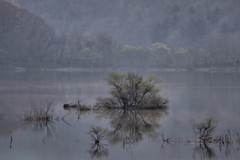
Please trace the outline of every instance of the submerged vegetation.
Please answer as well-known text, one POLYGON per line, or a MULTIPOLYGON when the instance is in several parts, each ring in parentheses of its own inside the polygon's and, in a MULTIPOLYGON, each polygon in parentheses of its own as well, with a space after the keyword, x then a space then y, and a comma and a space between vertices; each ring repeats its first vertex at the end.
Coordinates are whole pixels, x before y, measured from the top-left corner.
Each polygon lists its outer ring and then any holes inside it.
POLYGON ((228 145, 232 145, 235 143, 240 144, 240 135, 238 132, 229 130, 225 134, 216 136, 214 138, 213 133, 216 130, 217 126, 216 122, 215 121, 211 116, 210 118, 208 118, 203 121, 198 123, 194 123, 193 128, 194 131, 196 135, 199 135, 199 141, 196 142, 205 144, 210 143, 216 143, 224 145, 224 144, 228 145))
POLYGON ((23 116, 22 120, 28 122, 32 123, 39 122, 46 122, 46 123, 54 120, 55 105, 53 105, 53 102, 49 102, 51 101, 47 102, 47 105, 45 110, 43 107, 34 107, 29 113, 25 113, 23 116))
MULTIPOLYGON (((153 141, 159 139, 160 120, 163 116, 168 114, 167 110, 168 102, 167 98, 162 98, 159 93, 160 89, 156 85, 159 81, 155 76, 149 76, 145 81, 142 76, 130 71, 127 75, 111 72, 107 80, 109 85, 112 87, 109 91, 111 97, 105 98, 97 99, 97 103, 92 110, 91 106, 84 104, 83 105, 79 99, 76 103, 64 104, 63 108, 70 112, 75 111, 79 112, 79 117, 83 110, 84 111, 94 112, 97 116, 99 118, 109 119, 107 126, 109 128, 104 128, 99 126, 91 128, 87 134, 93 140, 88 143, 92 145, 88 153, 94 158, 107 157, 109 153, 106 145, 121 145, 123 149, 128 149, 133 146, 140 145, 147 137, 149 141, 153 141)), ((226 154, 227 154, 236 147, 240 147, 240 136, 238 132, 232 131, 230 130, 223 134, 215 136, 214 133, 217 127, 216 121, 212 118, 208 118, 201 122, 197 122, 192 125, 193 130, 196 134, 196 139, 190 140, 189 137, 185 139, 167 137, 162 134, 162 146, 166 144, 172 144, 179 142, 195 145, 193 156, 195 157, 199 156, 212 158, 216 157, 215 148, 211 148, 210 144, 218 145, 219 147, 226 148, 226 154)), ((48 127, 56 118, 54 114, 55 112, 55 105, 51 102, 47 103, 46 108, 38 107, 33 108, 30 112, 25 114, 22 119, 25 122, 27 122, 33 126, 35 130, 40 131, 41 128, 47 129, 47 134, 51 136, 51 131, 48 127)), ((42 141, 44 143, 48 142, 46 136, 42 141)), ((86 131, 79 130, 79 134, 81 132, 86 133, 86 131)), ((161 144, 155 143, 160 146, 161 144)), ((62 119, 64 122, 64 117, 62 119)), ((92 123, 97 123, 96 121, 92 123)), ((84 124, 85 126, 89 124, 84 124)))
MULTIPOLYGON (((145 109, 132 109, 138 107, 129 107, 129 109, 122 107, 115 109, 110 109, 107 107, 101 107, 92 111, 97 114, 98 118, 105 118, 110 120, 109 123, 112 129, 104 128, 100 126, 92 126, 88 133, 91 137, 93 141, 88 152, 92 158, 99 158, 108 157, 109 153, 107 146, 112 145, 122 144, 123 149, 130 150, 132 146, 139 144, 146 136, 151 141, 156 140, 160 136, 162 140, 161 148, 164 149, 166 144, 172 145, 176 143, 196 144, 193 153, 193 158, 200 157, 204 159, 213 159, 217 156, 213 148, 209 147, 211 143, 219 146, 220 152, 224 151, 225 155, 228 156, 233 151, 238 151, 240 147, 240 134, 236 131, 228 130, 225 134, 214 136, 214 132, 217 127, 216 121, 211 117, 206 119, 201 122, 195 122, 192 126, 195 133, 198 137, 192 140, 189 138, 179 138, 167 137, 164 134, 157 131, 161 126, 158 122, 163 116, 168 115, 168 113, 165 107, 157 110, 145 109)), ((33 131, 44 131, 45 127, 48 134, 41 140, 46 145, 52 134, 53 131, 55 133, 54 121, 59 117, 54 117, 55 107, 52 102, 48 101, 46 108, 36 107, 23 116, 22 120, 32 127, 33 131)), ((78 100, 78 104, 71 104, 73 110, 78 109, 78 111, 86 111, 79 108, 82 106, 78 100)), ((10 148, 12 144, 12 137, 10 132, 11 139, 10 148)), ((68 105, 64 104, 65 108, 68 105)))
POLYGON ((211 117, 206 119, 202 122, 198 123, 194 123, 193 128, 193 129, 195 133, 195 134, 199 135, 199 139, 203 141, 203 142, 212 141, 212 134, 214 130, 215 130, 217 126, 214 120, 211 117))
POLYGON ((42 107, 36 107, 36 106, 29 111, 29 112, 24 114, 22 118, 19 119, 23 121, 24 126, 29 127, 34 131, 43 132, 45 129, 47 134, 46 135, 42 140, 42 141, 45 145, 47 142, 53 135, 54 133, 56 137, 56 135, 54 123, 56 121, 58 121, 59 117, 57 116, 55 116, 55 107, 56 103, 52 100, 50 100, 46 99, 46 108, 42 107))
POLYGON ((104 98, 98 98, 96 103, 94 107, 96 109, 102 108, 115 109, 159 109, 166 108, 168 103, 168 99, 164 98, 159 95, 160 90, 159 88, 155 86, 158 82, 161 82, 154 76, 150 76, 146 79, 148 80, 143 80, 143 78, 141 75, 131 72, 130 71, 127 75, 121 74, 114 72, 110 72, 107 79, 108 83, 112 87, 109 92, 111 96, 112 97, 104 98))
POLYGON ((230 130, 229 128, 225 134, 214 136, 213 133, 216 129, 217 125, 214 119, 210 117, 211 118, 206 118, 204 121, 195 123, 193 125, 193 129, 195 133, 195 134, 199 136, 197 139, 191 140, 189 138, 185 139, 181 138, 177 138, 169 137, 171 138, 166 138, 164 134, 160 135, 162 136, 162 147, 164 150, 164 144, 170 144, 172 145, 178 142, 184 142, 187 144, 194 144, 196 145, 193 153, 193 157, 195 160, 198 156, 202 159, 215 159, 217 155, 216 154, 213 148, 209 147, 210 144, 215 144, 219 146, 219 151, 225 153, 225 156, 228 156, 231 152, 232 151, 238 151, 240 147, 240 134, 236 131, 230 130))

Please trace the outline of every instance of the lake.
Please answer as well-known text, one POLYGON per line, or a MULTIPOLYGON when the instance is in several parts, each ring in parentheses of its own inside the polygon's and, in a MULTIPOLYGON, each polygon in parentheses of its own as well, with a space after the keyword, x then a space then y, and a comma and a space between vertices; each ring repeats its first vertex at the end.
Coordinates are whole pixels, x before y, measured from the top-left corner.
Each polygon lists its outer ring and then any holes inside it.
POLYGON ((1 71, 0 74, 0 147, 1 150, 0 159, 9 160, 17 160, 33 159, 37 160, 48 159, 56 159, 60 160, 71 159, 75 160, 102 159, 116 160, 121 159, 142 160, 163 159, 167 160, 190 159, 239 159, 240 155, 240 145, 236 144, 229 145, 225 144, 211 143, 205 145, 193 142, 199 138, 194 132, 192 127, 194 122, 200 122, 207 118, 212 117, 217 123, 217 127, 212 136, 225 135, 229 129, 240 133, 239 125, 240 119, 240 73, 236 72, 170 72, 156 71, 148 72, 144 71, 139 73, 145 77, 149 75, 156 75, 161 81, 158 85, 161 89, 160 95, 169 99, 169 108, 166 110, 116 111, 107 111, 99 112, 95 111, 81 112, 74 110, 64 110, 63 105, 66 103, 77 103, 78 98, 84 104, 94 105, 97 97, 107 97, 109 88, 106 81, 108 71, 91 72, 77 71, 68 72, 64 71, 26 71, 22 72, 8 71, 1 71), (51 123, 36 123, 32 122, 28 123, 20 120, 23 115, 29 113, 33 108, 42 107, 46 107, 50 102, 55 106, 54 119, 51 123), (102 134, 104 136, 99 143, 94 140, 94 134, 91 129, 97 126, 108 130, 102 134), (169 143, 163 141, 162 137, 170 139, 169 143))

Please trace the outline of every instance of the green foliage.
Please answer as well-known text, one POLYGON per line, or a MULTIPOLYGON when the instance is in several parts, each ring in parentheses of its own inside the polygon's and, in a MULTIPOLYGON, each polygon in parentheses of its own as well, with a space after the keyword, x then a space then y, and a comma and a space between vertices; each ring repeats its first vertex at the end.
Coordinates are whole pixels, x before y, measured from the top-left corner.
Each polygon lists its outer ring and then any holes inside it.
POLYGON ((173 62, 172 61, 171 49, 164 44, 162 43, 157 42, 159 43, 152 44, 151 46, 152 52, 153 50, 154 57, 152 59, 153 65, 156 66, 163 66, 161 67, 171 66, 169 65, 173 62))
POLYGON ((11 0, 11 3, 0 1, 0 39, 1 57, 0 64, 3 66, 18 66, 31 68, 50 67, 87 67, 91 68, 102 67, 128 67, 132 68, 169 67, 186 67, 197 64, 204 66, 212 61, 212 63, 227 64, 232 61, 236 67, 237 58, 234 61, 228 57, 232 47, 231 42, 220 46, 213 44, 217 49, 223 46, 229 49, 213 53, 217 56, 204 57, 204 61, 198 57, 194 57, 190 51, 181 58, 176 60, 172 56, 175 49, 180 47, 187 48, 192 47, 197 44, 201 45, 203 50, 208 54, 208 47, 203 43, 212 36, 215 37, 222 32, 226 34, 235 34, 239 31, 240 25, 238 10, 239 10, 239 5, 238 1, 234 0, 217 3, 217 1, 207 2, 210 0, 204 0, 200 2, 186 0, 184 1, 171 1, 165 0, 161 1, 136 1, 126 2, 122 0, 118 1, 114 1, 104 0, 100 1, 92 0, 85 1, 79 0, 68 2, 58 0, 50 2, 46 0, 41 1, 25 2, 22 0, 11 0), (46 24, 44 20, 51 23, 52 28, 46 24), (56 16, 62 17, 56 20, 56 16), (15 3, 21 4, 21 7, 15 3), (156 43, 151 46, 150 43, 156 43), (218 60, 211 60, 209 59, 220 59, 218 60), (48 3, 48 7, 44 6, 48 3))
POLYGON ((212 134, 216 127, 217 127, 216 123, 212 117, 211 117, 209 118, 208 118, 203 121, 198 123, 194 123, 193 125, 193 129, 196 134, 199 135, 199 139, 205 141, 203 142, 212 140, 212 134))
POLYGON ((119 53, 117 55, 118 62, 121 66, 128 67, 132 67, 145 68, 149 67, 150 63, 150 60, 153 55, 150 48, 144 47, 138 47, 130 45, 126 45, 124 46, 123 46, 119 53))
POLYGON ((77 108, 77 109, 82 111, 86 110, 88 110, 86 111, 91 110, 91 105, 82 104, 80 108, 77 108))
POLYGON ((109 130, 106 128, 104 128, 100 126, 91 126, 90 132, 95 132, 93 133, 100 132, 106 132, 109 130))
POLYGON ((163 52, 169 54, 171 53, 171 49, 164 44, 162 43, 157 42, 159 43, 155 43, 151 45, 153 50, 156 52, 163 52))
POLYGON ((101 65, 103 60, 103 57, 99 54, 96 52, 95 52, 89 48, 86 48, 82 50, 79 54, 79 56, 80 62, 82 66, 91 67, 93 68, 101 65))
POLYGON ((125 109, 132 108, 149 108, 153 109, 156 108, 160 108, 167 104, 168 103, 167 99, 162 98, 158 93, 160 90, 159 88, 155 86, 159 81, 155 76, 149 76, 147 80, 144 81, 142 76, 134 73, 130 71, 127 75, 121 74, 114 72, 110 72, 107 81, 108 79, 108 84, 112 87, 109 92, 111 96, 112 97, 106 98, 98 98, 95 107, 113 108, 121 108, 125 109))
POLYGON ((174 64, 177 66, 184 66, 186 63, 186 59, 187 61, 188 53, 187 55, 188 51, 187 50, 181 47, 173 54, 174 64))
MULTIPOLYGON (((47 103, 46 108, 42 107, 36 107, 32 108, 29 112, 24 114, 23 117, 20 117, 20 121, 21 119, 25 124, 29 126, 34 130, 39 131, 43 131, 46 126, 48 130, 48 127, 48 125, 50 125, 52 126, 54 121, 59 118, 57 117, 55 117, 54 114, 55 110, 55 106, 52 101, 47 101, 47 103)), ((49 130, 47 131, 50 131, 47 133, 52 134, 50 133, 51 131, 49 130)))

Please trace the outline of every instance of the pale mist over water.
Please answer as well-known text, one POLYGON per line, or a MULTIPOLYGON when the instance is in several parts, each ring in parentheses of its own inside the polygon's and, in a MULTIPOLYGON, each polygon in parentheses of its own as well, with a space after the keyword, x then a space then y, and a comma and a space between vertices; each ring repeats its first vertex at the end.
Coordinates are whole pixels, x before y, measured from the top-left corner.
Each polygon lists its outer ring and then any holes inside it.
MULTIPOLYGON (((106 80, 108 73, 107 71, 95 72, 70 72, 48 71, 2 72, 0 78, 0 146, 1 152, 0 159, 5 159, 9 160, 16 159, 80 159, 84 160, 89 159, 136 159, 134 160, 157 159, 237 159, 240 155, 239 149, 240 145, 220 145, 216 143, 211 143, 206 146, 196 143, 187 143, 187 139, 193 141, 198 138, 195 134, 192 128, 193 123, 201 121, 211 116, 217 123, 217 127, 213 135, 224 135, 229 129, 234 131, 239 132, 240 112, 240 73, 236 72, 162 72, 158 71, 150 72, 136 72, 146 77, 149 75, 156 75, 161 81, 158 85, 161 89, 160 95, 169 99, 169 109, 165 110, 151 111, 152 110, 131 112, 118 111, 99 113, 93 111, 79 112, 75 110, 64 110, 63 105, 66 103, 77 103, 77 99, 81 100, 81 103, 94 105, 97 97, 109 97, 108 91, 109 87, 106 80), (20 120, 21 116, 35 107, 45 107, 50 100, 55 105, 54 122, 45 124, 27 123, 20 120), (97 144, 89 133, 92 126, 98 126, 108 129, 107 136, 97 144), (163 143, 162 135, 173 139, 173 143, 163 143)), ((122 70, 121 73, 127 73, 122 70)))

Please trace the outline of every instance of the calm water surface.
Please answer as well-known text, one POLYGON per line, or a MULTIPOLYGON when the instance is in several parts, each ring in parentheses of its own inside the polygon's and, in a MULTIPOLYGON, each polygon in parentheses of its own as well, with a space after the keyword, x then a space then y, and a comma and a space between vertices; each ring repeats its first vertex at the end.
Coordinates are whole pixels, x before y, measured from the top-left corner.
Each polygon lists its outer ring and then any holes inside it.
POLYGON ((84 160, 91 159, 129 159, 133 160, 160 159, 239 159, 240 155, 240 145, 236 145, 228 147, 215 144, 210 144, 206 147, 191 143, 187 144, 184 140, 188 139, 193 140, 197 138, 192 129, 193 122, 201 121, 211 116, 217 121, 218 126, 213 135, 221 135, 226 133, 228 129, 234 130, 240 132, 239 126, 240 118, 240 73, 210 72, 200 72, 196 73, 186 72, 146 72, 140 73, 146 77, 151 74, 156 75, 162 81, 158 85, 161 89, 161 95, 169 99, 169 109, 165 111, 143 111, 129 112, 123 111, 105 112, 97 113, 93 111, 84 113, 79 116, 79 112, 72 110, 68 111, 63 109, 63 104, 68 103, 76 103, 78 99, 82 100, 82 103, 94 105, 96 97, 104 97, 108 96, 108 86, 106 82, 108 72, 59 72, 51 71, 37 72, 28 71, 26 72, 0 72, 0 148, 1 150, 0 159, 13 160, 17 159, 21 160, 32 159, 38 160, 47 159, 80 159, 84 160), (48 101, 55 102, 55 117, 59 117, 53 123, 45 124, 37 124, 25 123, 19 120, 19 117, 28 112, 35 107, 45 107, 48 101), (108 129, 106 138, 96 145, 89 133, 91 126, 100 126, 108 129), (161 135, 168 137, 172 137, 176 140, 174 144, 163 143, 161 135))

